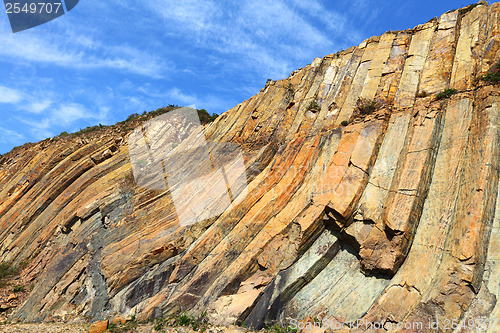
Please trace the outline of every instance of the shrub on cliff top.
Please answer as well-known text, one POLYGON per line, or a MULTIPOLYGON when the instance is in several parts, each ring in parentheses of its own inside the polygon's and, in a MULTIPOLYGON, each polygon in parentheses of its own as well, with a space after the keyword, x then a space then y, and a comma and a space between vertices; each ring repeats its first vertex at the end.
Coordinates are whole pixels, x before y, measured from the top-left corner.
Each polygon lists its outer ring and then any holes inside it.
MULTIPOLYGON (((143 115, 136 113, 134 113, 128 116, 126 120, 117 123, 117 125, 125 125, 132 124, 129 126, 122 126, 122 129, 128 132, 135 128, 132 122, 139 121, 144 121, 166 113, 179 108, 179 106, 171 104, 166 107, 159 108, 155 110, 148 112, 144 111, 143 115)), ((81 129, 77 132, 70 134, 66 132, 62 132, 58 137, 63 137, 71 135, 77 135, 86 134, 94 132, 110 127, 110 126, 99 124, 100 125, 91 126, 81 129)), ((212 122, 219 116, 214 113, 210 114, 204 109, 198 109, 197 111, 201 124, 207 124, 212 122)))
POLYGON ((198 110, 197 110, 200 121, 203 124, 207 124, 213 122, 218 116, 217 114, 213 113, 211 115, 204 109, 200 109, 198 110))
POLYGON ((473 4, 470 5, 464 8, 462 8, 459 10, 459 14, 463 16, 464 15, 473 10, 474 8, 483 3, 483 1, 480 1, 480 2, 473 4))
MULTIPOLYGON (((166 107, 164 107, 151 111, 142 115, 144 117, 149 119, 169 112, 179 108, 179 107, 180 106, 171 104, 166 107)), ((211 115, 204 109, 198 109, 197 111, 201 124, 207 124, 213 122, 218 116, 217 114, 213 113, 211 115)), ((138 116, 139 118, 139 114, 134 114, 138 116)), ((136 118, 134 118, 129 119, 132 120, 136 118)))
MULTIPOLYGON (((485 1, 479 1, 479 2, 472 4, 469 5, 465 7, 458 9, 460 15, 462 16, 473 10, 473 9, 479 5, 487 5, 487 2, 485 1)), ((449 13, 457 10, 457 8, 450 10, 446 13, 449 13)))

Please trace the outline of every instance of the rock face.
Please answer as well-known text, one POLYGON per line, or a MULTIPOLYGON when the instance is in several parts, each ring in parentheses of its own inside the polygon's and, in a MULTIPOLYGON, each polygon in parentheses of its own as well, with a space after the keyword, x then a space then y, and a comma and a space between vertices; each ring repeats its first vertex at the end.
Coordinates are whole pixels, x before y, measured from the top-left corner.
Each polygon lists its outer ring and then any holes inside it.
MULTIPOLYGON (((153 318, 184 310, 195 316, 205 312, 213 323, 228 325, 242 323, 257 328, 278 320, 314 318, 342 323, 354 320, 395 325, 389 331, 431 331, 429 324, 439 324, 442 331, 461 318, 466 322, 455 331, 498 331, 500 314, 500 226, 499 166, 500 160, 500 87, 480 80, 500 59, 500 4, 483 4, 449 12, 413 29, 370 38, 357 47, 313 61, 284 80, 269 82, 260 93, 225 113, 203 130, 207 141, 239 144, 247 172, 247 188, 224 213, 181 228, 169 189, 146 189, 136 186, 129 157, 128 136, 122 139, 108 131, 98 137, 73 137, 60 141, 48 140, 14 151, 0 159, 0 261, 25 266, 22 275, 35 285, 27 301, 15 311, 12 317, 29 322, 84 316, 100 321, 119 316, 137 315, 138 319, 153 318), (358 98, 378 101, 370 112, 364 112, 358 98), (436 100, 436 95, 446 89, 457 89, 452 98, 436 100), (396 327, 396 323, 413 323, 412 329, 396 327)), ((225 151, 216 149, 211 155, 215 164, 224 165, 225 151)), ((367 329, 361 325, 352 331, 367 329)))

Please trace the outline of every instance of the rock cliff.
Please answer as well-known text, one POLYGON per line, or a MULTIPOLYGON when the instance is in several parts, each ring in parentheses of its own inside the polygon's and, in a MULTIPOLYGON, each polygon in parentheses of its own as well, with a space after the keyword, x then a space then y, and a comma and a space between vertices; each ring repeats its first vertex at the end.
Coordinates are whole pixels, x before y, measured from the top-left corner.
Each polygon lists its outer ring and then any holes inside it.
MULTIPOLYGON (((293 72, 288 79, 268 82, 261 92, 225 113, 203 129, 207 141, 239 144, 247 172, 247 190, 223 213, 183 228, 179 223, 170 189, 146 189, 136 185, 129 156, 130 131, 120 134, 111 129, 92 135, 47 140, 15 150, 0 159, 0 261, 24 268, 20 277, 33 285, 30 296, 10 317, 30 322, 60 318, 66 320, 80 316, 96 320, 135 314, 140 320, 182 311, 195 315, 205 312, 214 324, 241 324, 258 328, 278 320, 303 319, 308 316, 337 323, 360 319, 375 323, 424 323, 424 329, 393 327, 390 331, 431 331, 426 325, 439 321, 441 331, 454 320, 466 320, 455 332, 473 331, 484 317, 490 326, 481 331, 498 332, 500 325, 489 320, 500 319, 500 212, 499 179, 500 155, 500 87, 496 85, 500 52, 500 4, 480 4, 449 12, 411 30, 385 33, 342 52, 313 60, 312 64, 293 72)), ((224 150, 214 150, 213 159, 224 164, 224 150)))

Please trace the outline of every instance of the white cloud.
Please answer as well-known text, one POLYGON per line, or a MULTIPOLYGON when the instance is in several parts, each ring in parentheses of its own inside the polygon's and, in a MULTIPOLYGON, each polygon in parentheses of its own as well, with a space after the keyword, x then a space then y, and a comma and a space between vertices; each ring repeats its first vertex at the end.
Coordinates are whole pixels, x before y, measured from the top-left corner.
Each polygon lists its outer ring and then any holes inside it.
POLYGON ((52 116, 52 120, 61 122, 63 124, 67 125, 79 120, 84 119, 92 118, 94 117, 83 105, 75 103, 67 104, 62 105, 57 109, 53 111, 52 116))
POLYGON ((170 90, 165 94, 167 98, 177 101, 182 105, 185 105, 196 104, 197 98, 195 95, 192 95, 184 93, 179 89, 177 88, 173 88, 170 90))
POLYGON ((0 127, 0 143, 7 143, 18 144, 24 140, 24 136, 22 134, 15 131, 0 127))
POLYGON ((22 100, 23 96, 22 92, 18 90, 2 86, 0 86, 0 103, 16 104, 22 100))
POLYGON ((50 120, 46 118, 47 119, 38 120, 38 121, 26 119, 25 117, 21 118, 18 118, 19 121, 29 126, 29 131, 36 140, 41 140, 53 136, 53 132, 49 129, 53 126, 50 120))
POLYGON ((89 37, 78 35, 63 38, 59 35, 43 34, 0 34, 0 56, 17 64, 22 60, 37 63, 48 63, 52 65, 80 69, 99 69, 106 68, 159 78, 167 67, 162 60, 147 53, 127 46, 117 46, 109 45, 93 40, 89 37))
MULTIPOLYGON (((16 89, 0 86, 0 103, 5 103, 14 104, 16 109, 27 111, 30 113, 37 114, 41 113, 51 106, 54 102, 49 98, 55 94, 49 91, 37 89, 30 91, 30 87, 27 85, 25 85, 23 91, 16 89), (29 93, 25 92, 29 90, 29 93)), ((17 84, 21 83, 20 79, 17 84)))
POLYGON ((29 126, 28 131, 32 134, 35 139, 39 140, 54 136, 57 128, 68 128, 82 122, 82 120, 93 120, 96 122, 104 123, 107 118, 110 108, 105 106, 98 107, 99 112, 92 112, 80 103, 56 103, 56 106, 46 109, 42 118, 36 119, 24 116, 21 117, 17 116, 16 119, 21 122, 29 126))
POLYGON ((47 118, 44 119, 39 121, 30 120, 25 118, 19 118, 20 121, 32 127, 33 128, 39 129, 43 129, 45 130, 51 127, 52 126, 51 121, 47 118))
POLYGON ((322 3, 317 0, 310 0, 306 2, 298 0, 292 0, 292 4, 302 12, 311 18, 310 21, 314 21, 318 22, 328 30, 330 34, 334 36, 342 34, 343 37, 356 42, 360 34, 354 27, 350 27, 348 19, 346 15, 341 13, 328 10, 322 3))
POLYGON ((38 114, 44 111, 54 103, 50 100, 44 100, 40 101, 35 101, 24 107, 22 108, 31 113, 33 113, 38 114))
MULTIPOLYGON (((251 95, 258 91, 255 82, 260 79, 256 74, 275 79, 285 77, 293 70, 308 63, 321 52, 335 52, 339 35, 344 40, 357 36, 356 26, 350 25, 346 13, 328 9, 322 0, 301 1, 297 0, 242 0, 235 2, 208 0, 142 0, 132 3, 115 0, 106 1, 88 0, 86 6, 82 3, 77 11, 42 27, 18 34, 0 33, 0 56, 6 68, 13 64, 32 75, 20 75, 15 87, 4 94, 0 85, 0 103, 8 103, 18 110, 27 112, 12 117, 29 125, 26 135, 31 131, 39 139, 51 136, 62 127, 66 130, 114 119, 125 112, 139 112, 164 102, 185 105, 195 104, 201 108, 221 110, 234 106, 242 95, 251 95), (200 87, 187 87, 183 80, 176 81, 181 75, 190 79, 200 75, 200 87), (56 72, 61 68, 76 70, 70 73, 72 81, 66 81, 56 72), (51 82, 33 82, 37 74, 51 77, 51 82), (166 77, 166 83, 152 82, 147 86, 145 79, 166 77), (220 81, 236 82, 241 77, 242 87, 223 85, 220 81), (96 84, 95 80, 108 80, 104 74, 110 73, 106 88, 96 84), (227 94, 236 89, 249 89, 245 94, 227 94), (130 73, 145 76, 144 80, 125 77, 130 73), (176 61, 178 72, 173 74, 171 61, 176 61), (206 83, 209 79, 214 89, 206 90, 206 83), (228 97, 216 96, 217 91, 223 91, 228 97), (143 89, 136 89, 136 85, 142 85, 143 89), (68 82, 67 88, 59 86, 68 82), (83 70, 95 71, 83 74, 83 70)), ((355 0, 356 9, 366 0, 355 0)), ((5 16, 0 21, 0 26, 7 21, 5 16)))
MULTIPOLYGON (((89 63, 81 62, 78 66, 82 68, 109 68, 126 71, 147 76, 159 78, 162 77, 162 73, 170 67, 165 64, 165 61, 161 60, 157 56, 125 45, 119 46, 110 46, 105 48, 105 55, 101 58, 91 57, 92 61, 89 63)), ((105 47, 99 46, 103 49, 105 47)))
POLYGON ((345 20, 342 15, 328 11, 318 1, 313 1, 316 7, 311 8, 306 6, 298 8, 283 0, 269 2, 264 0, 243 0, 231 5, 225 2, 201 0, 190 0, 186 1, 164 0, 159 1, 143 0, 142 2, 154 13, 163 19, 168 31, 180 33, 198 47, 203 47, 227 54, 238 54, 246 65, 240 67, 256 67, 261 72, 276 76, 286 76, 295 66, 291 64, 298 60, 307 60, 311 58, 311 51, 320 48, 334 50, 334 43, 331 37, 345 31, 345 20), (311 12, 315 19, 310 21, 311 12), (318 27, 317 22, 321 23, 318 27))
MULTIPOLYGON (((146 99, 161 100, 168 101, 168 103, 176 104, 182 106, 189 106, 196 105, 197 107, 212 110, 228 109, 237 103, 212 95, 201 96, 197 94, 187 93, 176 87, 170 89, 166 91, 159 91, 149 85, 146 85, 137 89, 139 91, 147 97, 146 99)), ((145 101, 133 98, 129 102, 145 103, 145 101)))
POLYGON ((130 105, 136 107, 138 107, 142 106, 141 100, 136 97, 128 97, 127 100, 130 105))
POLYGON ((203 32, 208 30, 213 29, 213 23, 218 11, 220 10, 219 6, 213 1, 189 0, 180 1, 172 0, 164 0, 162 1, 151 1, 147 2, 151 9, 162 16, 184 24, 188 24, 191 31, 203 32))
POLYGON ((106 106, 102 106, 100 107, 99 108, 99 113, 97 117, 97 119, 103 121, 107 118, 109 113, 111 110, 111 108, 106 106))

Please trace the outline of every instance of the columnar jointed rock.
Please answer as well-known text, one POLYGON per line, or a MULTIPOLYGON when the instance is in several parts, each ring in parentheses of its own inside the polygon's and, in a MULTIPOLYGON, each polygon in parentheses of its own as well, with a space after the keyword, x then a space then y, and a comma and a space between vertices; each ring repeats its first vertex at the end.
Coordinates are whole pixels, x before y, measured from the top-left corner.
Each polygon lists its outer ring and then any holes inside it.
MULTIPOLYGON (((270 81, 260 93, 220 116, 216 121, 204 128, 207 142, 233 142, 241 147, 247 171, 248 188, 225 213, 186 227, 180 227, 170 190, 139 189, 135 184, 126 141, 111 134, 95 137, 45 141, 18 149, 0 159, 0 218, 1 260, 16 265, 27 264, 22 276, 35 285, 27 301, 13 315, 25 322, 84 315, 100 321, 118 315, 135 315, 142 320, 182 310, 197 315, 207 311, 209 320, 221 324, 245 323, 258 328, 277 320, 302 319, 307 316, 340 322, 362 318, 372 322, 423 322, 425 331, 429 322, 466 319, 465 325, 477 325, 479 317, 499 318, 499 228, 500 88, 479 79, 500 60, 500 4, 480 5, 450 12, 415 29, 376 36, 346 51, 319 59, 282 81, 270 81), (448 99, 436 100, 436 94, 451 87, 458 93, 448 99), (359 103, 358 98, 377 101, 372 109, 359 103)), ((227 157, 222 149, 211 151, 213 165, 225 165, 227 157)), ((178 162, 178 168, 186 168, 181 158, 178 162)), ((498 330, 500 326, 490 326, 491 333, 498 330)), ((464 332, 477 327, 461 327, 464 332)), ((204 197, 190 197, 193 202, 204 197)))

